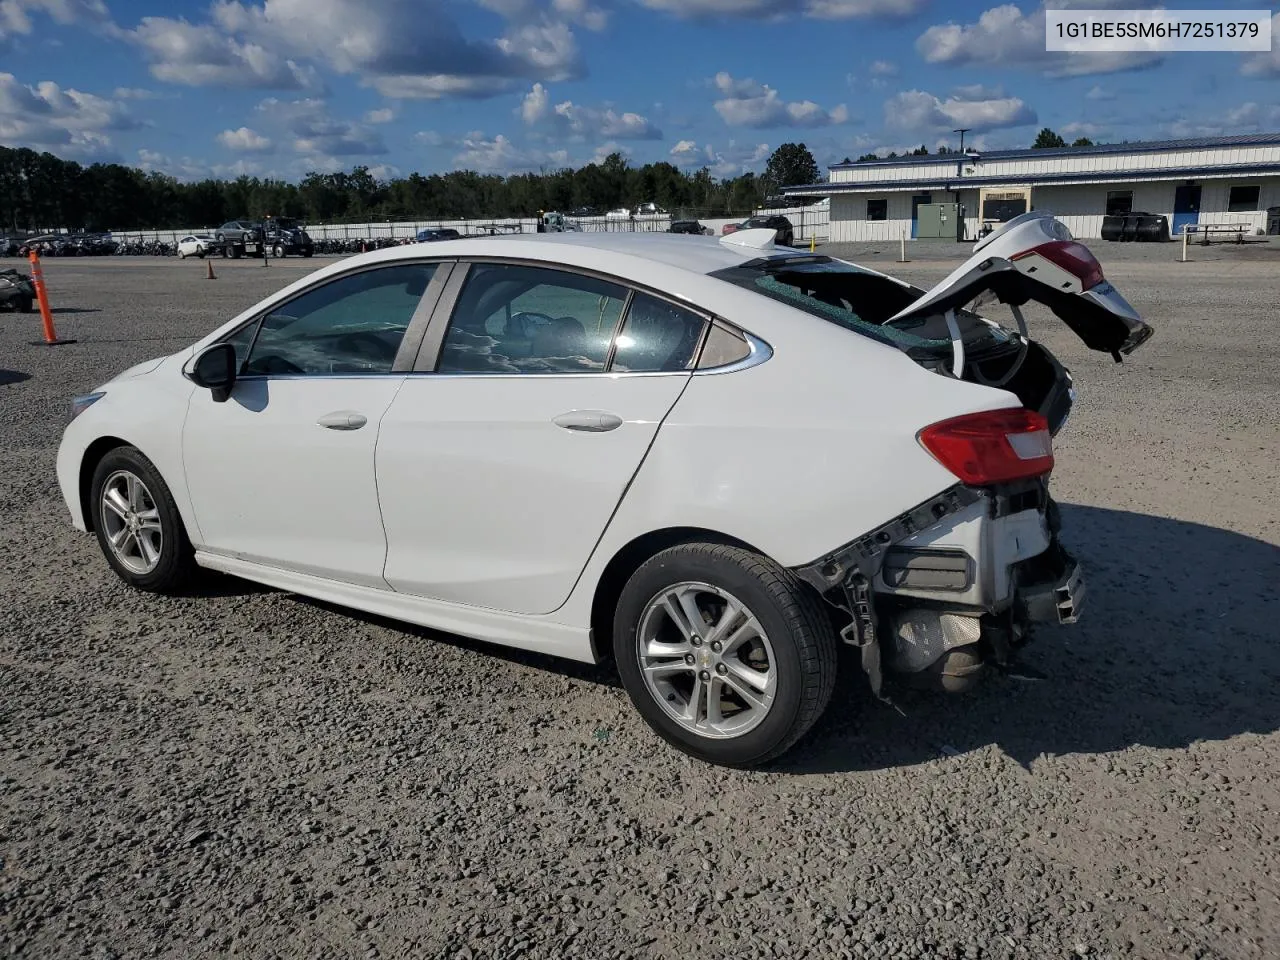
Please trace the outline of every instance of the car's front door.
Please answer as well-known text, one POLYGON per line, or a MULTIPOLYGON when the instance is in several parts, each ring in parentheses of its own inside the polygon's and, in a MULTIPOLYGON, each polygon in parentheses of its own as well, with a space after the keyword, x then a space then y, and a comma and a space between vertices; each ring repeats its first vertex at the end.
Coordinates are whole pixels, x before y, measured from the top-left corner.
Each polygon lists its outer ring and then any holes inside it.
POLYGON ((458 295, 446 328, 443 315, 432 319, 422 348, 431 372, 409 375, 383 420, 376 457, 378 483, 388 540, 385 577, 394 589, 423 597, 517 613, 548 613, 562 606, 662 424, 687 383, 705 322, 699 314, 616 283, 545 266, 471 264, 458 295))
POLYGON ((439 284, 431 285, 434 264, 379 265, 330 280, 277 306, 230 337, 242 359, 240 375, 228 400, 216 403, 209 391, 194 391, 183 430, 183 458, 202 549, 312 575, 383 588, 385 545, 374 474, 374 454, 379 422, 402 384, 439 284))

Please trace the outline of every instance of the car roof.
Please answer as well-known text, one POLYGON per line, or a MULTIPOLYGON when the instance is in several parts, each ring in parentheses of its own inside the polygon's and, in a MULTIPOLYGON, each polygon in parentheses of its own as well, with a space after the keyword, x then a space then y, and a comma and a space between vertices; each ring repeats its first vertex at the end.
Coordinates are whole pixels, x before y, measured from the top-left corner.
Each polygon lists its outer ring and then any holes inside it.
MULTIPOLYGON (((801 250, 781 248, 763 250, 725 243, 714 237, 672 234, 664 232, 574 232, 543 234, 525 233, 489 236, 466 236, 441 242, 432 250, 432 256, 479 256, 520 257, 583 266, 598 258, 616 264, 622 259, 646 261, 696 274, 707 274, 766 257, 803 256, 801 250)), ((365 262, 388 261, 422 255, 411 246, 396 246, 357 256, 365 262)))

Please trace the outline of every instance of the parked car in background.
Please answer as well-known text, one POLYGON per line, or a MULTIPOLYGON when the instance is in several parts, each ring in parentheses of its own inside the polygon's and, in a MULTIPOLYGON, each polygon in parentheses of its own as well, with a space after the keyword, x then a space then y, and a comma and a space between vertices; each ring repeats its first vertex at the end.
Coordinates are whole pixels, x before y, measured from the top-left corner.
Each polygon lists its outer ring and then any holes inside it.
POLYGON ((12 268, 0 270, 0 309, 7 309, 22 312, 31 312, 36 299, 34 283, 29 275, 21 273, 12 268))
POLYGON ((221 252, 224 257, 238 258, 247 255, 262 256, 265 242, 265 231, 262 222, 250 220, 235 220, 225 223, 215 231, 215 245, 221 252))
POLYGON ((712 235, 713 231, 709 228, 704 226, 697 220, 677 220, 672 222, 667 231, 673 233, 701 235, 712 235))
POLYGON ((453 228, 430 228, 418 231, 416 237, 416 241, 420 243, 425 242, 434 242, 452 239, 457 239, 462 236, 459 231, 453 228))
POLYGON ((928 291, 852 263, 777 246, 775 229, 751 229, 720 239, 631 232, 528 234, 388 248, 335 262, 232 317, 188 348, 137 365, 74 402, 57 457, 57 479, 74 527, 94 532, 109 567, 129 585, 151 591, 178 590, 200 566, 341 605, 483 640, 593 663, 611 653, 630 699, 655 732, 683 751, 712 762, 750 767, 783 754, 818 720, 833 696, 841 642, 851 647, 876 694, 888 674, 946 691, 968 688, 992 664, 1005 665, 1041 625, 1074 623, 1085 598, 1081 568, 1059 541, 1060 513, 1049 491, 1054 441, 1075 402, 1071 374, 1027 332, 1018 304, 1037 301, 1095 350, 1117 358, 1138 348, 1153 332, 1107 280, 1093 254, 1048 213, 1021 216, 973 247, 972 257, 928 291), (991 294, 1011 305, 1015 328, 961 308, 991 294))
POLYGON ((214 237, 207 235, 193 235, 182 236, 177 245, 177 254, 182 259, 191 256, 203 258, 214 245, 215 241, 214 237))
POLYGON ((789 247, 794 245, 794 232, 792 223, 787 217, 780 215, 756 215, 748 218, 739 225, 737 229, 743 230, 767 228, 775 230, 776 242, 780 245, 789 247))

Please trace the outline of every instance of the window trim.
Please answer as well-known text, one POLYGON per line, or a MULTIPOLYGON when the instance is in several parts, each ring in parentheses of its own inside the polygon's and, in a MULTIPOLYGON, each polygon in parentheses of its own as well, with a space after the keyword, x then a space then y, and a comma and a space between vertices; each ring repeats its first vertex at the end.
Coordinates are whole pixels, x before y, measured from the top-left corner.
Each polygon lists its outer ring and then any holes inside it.
POLYGON ((1104 198, 1103 211, 1104 216, 1126 216, 1132 214, 1133 210, 1134 195, 1135 191, 1131 189, 1125 190, 1107 190, 1104 198), (1117 197, 1128 194, 1129 209, 1122 214, 1114 214, 1110 213, 1111 206, 1113 197, 1117 197))
POLYGON ((864 222, 887 222, 889 219, 888 215, 889 199, 886 195, 885 197, 866 197, 865 218, 864 222), (870 207, 872 201, 884 203, 884 215, 880 217, 872 217, 870 207))
POLYGON ((457 262, 444 292, 434 305, 422 343, 409 374, 413 376, 547 379, 597 377, 667 377, 729 372, 762 362, 772 356, 772 349, 760 339, 703 307, 643 284, 586 267, 532 258, 493 256, 470 256, 457 262), (471 267, 484 264, 537 268, 573 274, 614 284, 627 289, 628 295, 612 333, 605 366, 602 370, 529 374, 515 372, 461 371, 438 372, 436 368, 442 351, 444 339, 471 267), (703 328, 688 366, 678 371, 612 371, 610 367, 616 347, 616 338, 627 318, 636 293, 643 293, 703 317, 703 328), (698 367, 711 326, 718 323, 745 337, 751 350, 748 357, 734 363, 711 368, 698 367))
POLYGON ((1261 190, 1261 184, 1257 183, 1236 183, 1238 184, 1228 184, 1227 213, 1249 213, 1258 212, 1262 209, 1261 204, 1262 195, 1261 190), (1238 189, 1251 189, 1256 191, 1256 195, 1253 200, 1253 206, 1247 209, 1232 210, 1232 205, 1231 194, 1238 189))
POLYGON ((403 376, 413 369, 413 358, 417 356, 430 319, 458 262, 456 258, 441 259, 411 258, 387 260, 356 266, 328 276, 271 303, 231 330, 211 341, 209 345, 225 342, 250 326, 259 327, 266 316, 327 285, 373 270, 407 266, 432 266, 436 268, 414 310, 389 370, 333 373, 301 373, 249 374, 243 372, 257 340, 259 329, 255 329, 237 373, 237 380, 255 381, 266 380, 304 380, 341 379, 403 376))

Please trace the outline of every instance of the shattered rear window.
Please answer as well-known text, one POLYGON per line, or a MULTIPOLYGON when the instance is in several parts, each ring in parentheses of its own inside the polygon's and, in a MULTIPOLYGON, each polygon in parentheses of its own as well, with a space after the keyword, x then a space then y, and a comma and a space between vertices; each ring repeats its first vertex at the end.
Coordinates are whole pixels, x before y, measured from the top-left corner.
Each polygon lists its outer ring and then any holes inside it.
MULTIPOLYGON (((760 259, 712 273, 718 278, 870 338, 909 352, 933 353, 943 348, 950 349, 950 338, 940 315, 934 323, 931 318, 911 319, 886 326, 886 321, 921 297, 925 291, 828 257, 809 257, 760 259)), ((959 309, 956 314, 963 341, 969 347, 1005 342, 1009 335, 973 314, 959 309)))

